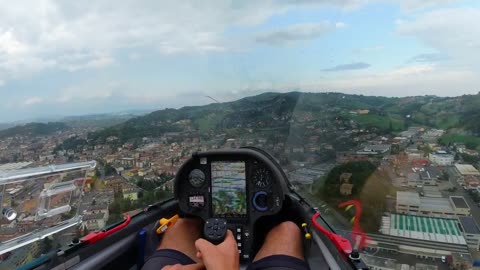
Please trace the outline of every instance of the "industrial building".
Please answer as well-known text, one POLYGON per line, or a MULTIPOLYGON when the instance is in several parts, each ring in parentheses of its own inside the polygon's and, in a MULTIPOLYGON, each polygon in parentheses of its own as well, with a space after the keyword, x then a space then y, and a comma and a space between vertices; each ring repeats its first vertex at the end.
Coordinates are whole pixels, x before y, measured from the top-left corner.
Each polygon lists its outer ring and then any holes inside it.
POLYGON ((480 176, 480 172, 473 166, 469 164, 455 164, 455 167, 461 176, 469 176, 467 175, 476 176, 480 176))
POLYGON ((454 169, 452 168, 448 170, 450 177, 455 180, 459 184, 468 188, 475 188, 475 187, 477 183, 475 183, 478 177, 480 177, 480 172, 473 166, 469 164, 455 164, 454 169))
POLYGON ((478 251, 480 246, 480 230, 477 223, 476 222, 473 217, 468 216, 466 217, 459 217, 459 220, 463 230, 465 239, 468 246, 470 248, 478 251))
POLYGON ((391 214, 389 217, 383 217, 382 224, 381 233, 389 235, 431 241, 446 243, 465 245, 467 242, 458 225, 458 219, 453 219, 437 218, 420 216, 391 214))
POLYGON ((470 208, 468 204, 463 196, 450 196, 450 198, 449 198, 452 205, 456 214, 462 216, 466 216, 470 215, 470 208))
POLYGON ((453 196, 449 198, 439 198, 421 197, 417 192, 401 191, 397 191, 396 212, 400 214, 405 214, 436 217, 440 218, 444 217, 449 218, 456 218, 457 215, 465 216, 470 214, 470 208, 462 196, 453 196))

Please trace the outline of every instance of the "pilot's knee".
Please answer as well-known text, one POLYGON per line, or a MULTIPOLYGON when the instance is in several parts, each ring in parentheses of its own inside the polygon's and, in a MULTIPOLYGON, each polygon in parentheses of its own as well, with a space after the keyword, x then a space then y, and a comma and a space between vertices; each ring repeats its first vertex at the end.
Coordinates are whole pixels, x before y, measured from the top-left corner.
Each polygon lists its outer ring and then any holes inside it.
POLYGON ((273 228, 272 232, 273 231, 280 236, 284 237, 295 238, 299 238, 301 230, 300 229, 294 222, 290 221, 284 221, 273 228))

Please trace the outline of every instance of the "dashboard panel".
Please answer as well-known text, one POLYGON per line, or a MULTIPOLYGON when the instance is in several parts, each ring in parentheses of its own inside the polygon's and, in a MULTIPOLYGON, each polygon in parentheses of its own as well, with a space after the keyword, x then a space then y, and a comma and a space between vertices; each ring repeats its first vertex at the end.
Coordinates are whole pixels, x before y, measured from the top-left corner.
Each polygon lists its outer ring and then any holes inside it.
POLYGON ((286 181, 280 169, 266 156, 260 152, 252 149, 234 149, 230 150, 220 150, 196 153, 179 169, 175 181, 175 194, 182 215, 200 217, 205 221, 210 218, 222 218, 226 220, 229 228, 234 232, 243 259, 248 259, 254 233, 253 229, 256 221, 261 217, 275 214, 281 211, 286 192, 286 181))

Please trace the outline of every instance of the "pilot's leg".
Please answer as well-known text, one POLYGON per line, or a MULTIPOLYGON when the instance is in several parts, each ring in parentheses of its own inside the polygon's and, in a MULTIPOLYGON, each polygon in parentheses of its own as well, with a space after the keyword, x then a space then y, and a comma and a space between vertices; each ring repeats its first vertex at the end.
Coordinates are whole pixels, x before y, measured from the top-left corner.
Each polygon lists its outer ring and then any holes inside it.
POLYGON ((305 261, 303 249, 302 237, 300 228, 294 223, 290 221, 286 221, 281 223, 273 228, 267 235, 261 248, 256 255, 252 264, 249 269, 253 270, 262 269, 267 270, 280 269, 285 270, 289 269, 302 270, 308 270, 309 266, 305 261))
POLYGON ((161 242, 158 248, 153 255, 148 258, 143 266, 142 270, 161 269, 167 265, 171 265, 180 264, 184 265, 198 263, 198 259, 196 256, 196 252, 195 241, 201 237, 201 219, 178 219, 174 226, 170 227, 164 234, 161 242))

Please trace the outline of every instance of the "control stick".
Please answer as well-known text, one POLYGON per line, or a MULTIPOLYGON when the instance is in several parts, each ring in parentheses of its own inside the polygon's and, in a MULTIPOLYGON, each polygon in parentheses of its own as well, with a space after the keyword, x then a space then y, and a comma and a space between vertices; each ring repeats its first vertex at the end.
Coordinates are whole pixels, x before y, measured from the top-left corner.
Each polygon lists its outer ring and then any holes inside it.
POLYGON ((227 230, 227 222, 225 219, 219 218, 210 218, 205 222, 204 226, 203 231, 204 238, 213 244, 217 245, 223 242, 226 236, 227 230))

